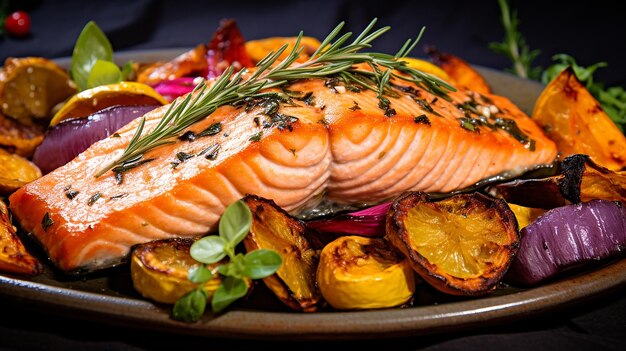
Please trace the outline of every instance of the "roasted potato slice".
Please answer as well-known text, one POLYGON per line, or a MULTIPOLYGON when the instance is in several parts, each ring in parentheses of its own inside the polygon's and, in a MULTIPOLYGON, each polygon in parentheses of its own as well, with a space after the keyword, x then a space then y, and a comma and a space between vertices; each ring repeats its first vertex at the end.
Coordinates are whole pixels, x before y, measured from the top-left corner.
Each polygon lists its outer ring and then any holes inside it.
POLYGON ((415 290, 415 279, 413 271, 407 259, 382 239, 357 236, 343 236, 326 245, 320 255, 320 261, 317 271, 317 283, 324 299, 334 308, 344 310, 384 308, 402 305, 410 300, 415 290))
POLYGON ((281 256, 283 263, 275 274, 263 279, 267 287, 284 303, 293 309, 308 312, 317 310, 321 295, 316 285, 316 271, 318 263, 318 254, 305 237, 305 227, 303 223, 289 215, 272 201, 248 194, 243 200, 251 210, 253 219, 249 234, 243 241, 247 252, 259 249, 268 249, 273 250, 281 256))
POLYGON ((413 268, 423 279, 442 292, 455 295, 482 295, 494 289, 508 268, 519 246, 519 236, 518 227, 514 214, 503 200, 496 199, 477 193, 457 195, 437 202, 431 202, 427 194, 411 192, 399 197, 393 204, 388 214, 386 222, 386 238, 408 258, 413 268))
POLYGON ((18 155, 9 153, 1 148, 0 150, 0 195, 9 195, 20 187, 42 176, 40 169, 30 161, 18 155))
POLYGON ((0 271, 17 274, 34 275, 39 274, 43 271, 43 267, 39 261, 33 256, 29 254, 16 233, 16 229, 11 222, 8 209, 4 201, 0 201, 0 271))
POLYGON ((476 71, 471 65, 464 60, 454 55, 447 53, 443 53, 431 48, 428 51, 429 56, 433 59, 434 63, 442 69, 452 80, 457 86, 483 94, 491 94, 491 88, 481 74, 476 71))
POLYGON ((75 93, 77 89, 66 72, 60 66, 49 60, 37 57, 28 57, 24 58, 7 58, 4 67, 0 72, 0 108, 2 113, 15 119, 24 124, 33 124, 35 120, 48 118, 53 107, 75 93))
POLYGON ((612 170, 620 170, 626 166, 626 138, 619 129, 603 110, 600 104, 577 78, 573 70, 569 68, 564 70, 547 85, 537 100, 531 117, 544 129, 548 137, 555 141, 558 149, 564 157, 574 154, 588 154, 597 164, 612 170))
MULTIPOLYGON (((139 245, 133 248, 130 267, 134 288, 145 297, 158 302, 172 304, 190 291, 196 288, 197 284, 191 282, 188 278, 189 270, 193 267, 202 264, 191 257, 189 253, 190 248, 194 241, 193 239, 174 238, 155 241, 139 245)), ((204 288, 210 299, 221 283, 220 274, 214 274, 213 278, 204 284, 204 288)), ((207 266, 210 270, 218 264, 207 266)))
POLYGON ((11 153, 15 153, 26 158, 31 158, 36 147, 42 143, 44 136, 44 132, 43 128, 36 125, 24 125, 13 119, 0 114, 0 147, 11 153))
POLYGON ((550 209, 573 203, 587 202, 596 199, 626 202, 626 172, 614 172, 593 162, 588 155, 571 155, 559 162, 557 175, 543 178, 531 179, 520 179, 490 186, 486 189, 491 195, 505 199, 507 202, 529 207, 550 209))

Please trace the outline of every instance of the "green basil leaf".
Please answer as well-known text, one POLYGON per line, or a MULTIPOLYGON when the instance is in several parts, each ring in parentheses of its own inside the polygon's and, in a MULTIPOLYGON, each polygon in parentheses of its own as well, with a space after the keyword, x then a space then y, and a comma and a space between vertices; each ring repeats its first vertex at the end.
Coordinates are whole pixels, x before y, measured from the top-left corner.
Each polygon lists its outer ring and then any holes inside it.
POLYGON ((220 312, 232 303, 242 297, 245 296, 248 290, 248 286, 243 279, 228 276, 224 278, 221 284, 216 291, 211 302, 213 312, 220 312))
POLYGON ((103 85, 118 83, 122 81, 122 73, 117 65, 109 61, 97 60, 92 69, 88 77, 87 82, 87 87, 88 89, 103 85))
POLYGON ((252 220, 252 215, 250 210, 246 204, 240 200, 233 203, 227 207, 219 222, 219 235, 234 247, 245 238, 249 231, 252 220))
POLYGON ((194 322, 199 320, 205 312, 208 296, 206 292, 202 289, 194 289, 179 299, 175 304, 173 308, 173 318, 177 320, 188 322, 194 322))
POLYGON ((70 71, 72 78, 81 91, 87 89, 87 81, 91 71, 97 60, 113 62, 113 52, 111 44, 105 35, 97 25, 91 20, 82 30, 78 38, 74 47, 70 71))
POLYGON ((212 279, 213 276, 210 270, 209 270, 203 265, 199 265, 191 268, 188 273, 188 278, 191 282, 199 284, 204 283, 212 279))
POLYGON ((203 263, 209 264, 218 262, 226 256, 226 252, 224 251, 224 247, 226 243, 223 238, 215 235, 211 235, 200 239, 193 243, 190 249, 190 255, 196 260, 203 263))
POLYGON ((246 254, 243 259, 244 263, 244 267, 243 271, 244 275, 252 279, 259 279, 264 278, 273 274, 277 271, 282 263, 282 259, 280 255, 274 251, 265 249, 261 249, 253 251, 246 254))
POLYGON ((135 72, 133 66, 133 61, 127 61, 122 67, 121 73, 122 75, 122 80, 124 81, 131 80, 131 79, 135 74, 135 72))
POLYGON ((217 272, 225 276, 229 276, 237 278, 244 278, 244 263, 243 254, 238 253, 229 263, 222 265, 217 268, 217 272))

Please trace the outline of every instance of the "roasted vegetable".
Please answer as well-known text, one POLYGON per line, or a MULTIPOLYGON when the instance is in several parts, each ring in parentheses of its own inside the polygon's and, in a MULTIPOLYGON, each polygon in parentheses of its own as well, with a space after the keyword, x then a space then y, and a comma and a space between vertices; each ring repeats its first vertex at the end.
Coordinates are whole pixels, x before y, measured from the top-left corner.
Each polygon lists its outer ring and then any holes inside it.
POLYGON ((206 75, 207 69, 207 63, 206 58, 207 50, 206 45, 200 44, 193 49, 182 54, 167 62, 157 62, 147 66, 140 67, 137 76, 137 81, 144 84, 153 85, 157 84, 163 81, 171 80, 183 77, 189 77, 202 76, 206 75))
POLYGON ((430 48, 427 53, 439 67, 448 74, 456 86, 471 90, 483 94, 487 94, 491 93, 491 89, 485 79, 468 63, 464 60, 452 54, 439 52, 437 49, 430 48))
POLYGON ((612 170, 620 170, 626 166, 626 138, 619 129, 603 110, 598 102, 578 79, 572 69, 568 68, 564 70, 553 80, 546 87, 537 100, 531 117, 544 129, 549 137, 556 142, 558 150, 562 153, 562 157, 574 154, 587 154, 598 164, 612 170))
MULTIPOLYGON (((173 304, 184 295, 196 288, 197 284, 193 283, 188 279, 189 271, 194 267, 202 264, 191 257, 189 253, 190 248, 194 241, 193 239, 174 238, 155 241, 138 245, 132 249, 130 269, 134 288, 145 297, 161 303, 173 304)), ((221 283, 220 274, 214 274, 212 278, 204 284, 204 289, 210 299, 221 283)), ((207 267, 211 270, 211 264, 207 267)))
MULTIPOLYGON (((275 52, 280 49, 283 45, 288 45, 279 59, 285 59, 295 44, 297 37, 271 37, 262 39, 247 41, 245 44, 245 48, 247 53, 253 62, 256 63, 260 61, 271 52, 275 52)), ((301 39, 301 46, 303 50, 298 59, 297 62, 302 62, 306 60, 318 49, 321 43, 317 38, 303 36, 301 39)))
POLYGON ((26 159, 18 155, 9 153, 2 149, 0 149, 0 196, 9 195, 20 187, 42 176, 41 172, 38 167, 26 159))
POLYGON ((334 308, 345 310, 383 308, 401 305, 410 300, 415 290, 415 277, 408 260, 382 239, 356 236, 344 236, 333 241, 322 250, 317 271, 317 283, 324 299, 334 308))
POLYGON ((117 130, 131 121, 160 106, 161 105, 134 105, 122 106, 116 105, 101 110, 85 118, 66 120, 49 129, 43 142, 35 151, 32 160, 41 170, 44 175, 67 163, 95 142, 110 136, 117 130))
POLYGON ((558 174, 554 176, 535 179, 520 179, 491 186, 486 189, 492 195, 503 198, 508 202, 530 207, 550 209, 573 203, 577 203, 599 199, 626 202, 626 172, 614 172, 596 164, 586 155, 571 155, 558 164, 558 174))
POLYGON ((249 234, 244 240, 244 244, 247 251, 262 249, 269 249, 278 253, 281 257, 283 262, 276 274, 263 279, 268 288, 284 303, 291 308, 308 312, 317 310, 321 297, 315 283, 315 277, 318 261, 318 254, 311 246, 304 235, 305 227, 302 222, 290 216, 273 202, 253 195, 248 195, 243 200, 251 210, 253 219, 249 234))
POLYGON ((15 119, 24 124, 34 124, 36 120, 50 118, 52 108, 76 92, 76 88, 66 72, 52 61, 37 57, 27 57, 25 58, 7 58, 3 68, 0 72, 0 108, 2 113, 15 119))
POLYGON ((254 65, 246 50, 245 44, 245 40, 235 20, 231 19, 223 19, 209 42, 207 48, 207 60, 208 64, 207 69, 206 78, 212 78, 220 76, 230 64, 236 71, 244 67, 253 67, 254 65))
POLYGON ((17 235, 15 226, 12 225, 7 207, 4 201, 0 201, 0 271, 17 274, 34 275, 39 274, 43 271, 43 267, 36 258, 29 254, 17 235))
POLYGON ((456 86, 456 82, 442 68, 428 61, 415 58, 407 57, 403 57, 401 60, 407 63, 408 66, 417 69, 421 71, 435 76, 442 79, 447 82, 456 86))
POLYGON ((546 210, 538 208, 527 207, 509 203, 508 205, 515 215, 518 223, 518 226, 520 230, 533 222, 540 216, 544 214, 546 210))
POLYGON ((482 295, 494 289, 508 268, 517 250, 519 243, 519 235, 515 217, 504 201, 488 197, 477 193, 458 195, 433 203, 426 194, 413 192, 404 195, 395 200, 387 216, 386 227, 386 238, 408 258, 413 268, 423 279, 442 292, 457 295, 482 295))
POLYGON ((320 232, 339 234, 349 234, 365 236, 384 236, 386 214, 392 203, 388 202, 358 211, 336 216, 330 219, 323 219, 310 221, 306 223, 307 228, 320 232))
POLYGON ((108 107, 119 105, 164 105, 169 103, 163 97, 152 88, 145 84, 134 82, 120 82, 120 83, 98 86, 81 92, 71 97, 55 115, 50 122, 50 128, 65 120, 80 118, 85 118, 94 113, 108 107))
POLYGON ((24 125, 12 119, 0 114, 0 148, 27 158, 31 157, 35 148, 44 140, 44 133, 43 128, 37 125, 24 125))
POLYGON ((505 278, 508 283, 516 285, 534 285, 559 273, 575 265, 579 265, 611 256, 621 252, 626 246, 626 210, 621 203, 601 200, 560 207, 549 211, 522 230, 522 236, 519 250, 505 278))

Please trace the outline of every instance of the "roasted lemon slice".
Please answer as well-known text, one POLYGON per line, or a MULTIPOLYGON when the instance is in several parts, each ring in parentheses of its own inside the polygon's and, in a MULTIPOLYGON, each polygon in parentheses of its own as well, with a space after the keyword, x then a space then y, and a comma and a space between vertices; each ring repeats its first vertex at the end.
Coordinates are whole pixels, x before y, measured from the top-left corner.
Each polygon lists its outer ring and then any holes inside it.
POLYGON ((121 82, 119 83, 100 86, 83 91, 71 97, 54 116, 50 123, 51 127, 66 119, 70 119, 86 117, 95 112, 114 105, 150 105, 159 104, 164 105, 169 102, 151 87, 143 83, 131 82, 121 82))
POLYGON ((4 68, 0 72, 0 106, 2 113, 15 119, 25 124, 31 124, 34 119, 48 118, 52 109, 58 103, 63 101, 76 92, 76 88, 66 72, 52 61, 37 57, 27 57, 25 58, 8 58, 5 62, 4 68))
POLYGON ((2 149, 0 149, 0 195, 9 195, 20 187, 42 176, 40 169, 34 164, 28 160, 18 155, 9 153, 2 149))
POLYGON ((487 293, 494 288, 508 268, 519 245, 519 234, 514 214, 503 200, 494 199, 477 193, 457 195, 437 202, 431 202, 425 193, 408 193, 396 200, 393 204, 388 215, 386 225, 386 238, 408 257, 413 268, 423 279, 442 292, 458 295, 479 295, 487 293))
POLYGON ((515 215, 518 223, 518 226, 520 230, 536 220, 536 219, 547 211, 543 209, 528 207, 512 204, 509 203, 508 205, 515 215))
POLYGON ((345 310, 383 308, 397 306, 405 303, 412 297, 415 290, 415 281, 413 272, 408 261, 398 253, 382 239, 356 236, 345 236, 337 239, 325 246, 321 254, 317 274, 317 280, 320 291, 328 303, 335 308, 345 310))
MULTIPOLYGON (((190 257, 189 250, 195 240, 175 238, 155 241, 139 245, 133 250, 131 257, 131 276, 135 289, 145 297, 161 303, 173 304, 179 299, 190 291, 196 288, 197 284, 191 282, 188 278, 189 270, 193 267, 202 264, 190 257)), ((210 298, 221 284, 221 277, 216 273, 212 279, 204 284, 204 288, 210 298)))
MULTIPOLYGON (((285 59, 294 47, 297 37, 272 37, 267 38, 247 41, 245 45, 246 50, 253 62, 259 62, 272 51, 276 51, 281 47, 286 44, 288 45, 287 49, 282 54, 279 59, 285 59)), ((298 62, 306 60, 318 49, 321 44, 319 40, 313 37, 308 37, 304 36, 301 40, 301 46, 304 46, 304 50, 298 60, 298 62)))
POLYGON ((428 61, 423 60, 415 58, 407 57, 403 57, 401 60, 406 62, 409 67, 413 68, 432 75, 452 84, 454 84, 454 82, 450 76, 442 69, 436 65, 428 61))

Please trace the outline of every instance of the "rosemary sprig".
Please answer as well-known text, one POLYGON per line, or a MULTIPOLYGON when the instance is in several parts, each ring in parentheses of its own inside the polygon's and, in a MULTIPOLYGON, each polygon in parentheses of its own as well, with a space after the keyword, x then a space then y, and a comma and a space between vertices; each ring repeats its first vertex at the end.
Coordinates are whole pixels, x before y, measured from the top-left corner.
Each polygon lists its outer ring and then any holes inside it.
POLYGON ((505 31, 505 37, 503 42, 494 42, 489 45, 490 49, 495 52, 506 56, 512 61, 513 66, 510 71, 520 77, 525 78, 538 79, 541 71, 541 67, 532 67, 532 61, 540 54, 540 50, 530 50, 530 49, 521 33, 518 32, 519 21, 515 10, 511 11, 508 4, 508 0, 498 0, 501 12, 501 21, 505 31))
POLYGON ((405 62, 398 59, 408 55, 418 42, 425 29, 422 29, 415 40, 409 39, 395 55, 361 51, 370 47, 372 42, 391 28, 387 26, 371 32, 377 20, 373 19, 352 43, 347 43, 353 33, 345 33, 337 38, 344 24, 343 22, 336 26, 324 40, 316 52, 306 61, 300 64, 294 64, 304 48, 299 45, 304 33, 299 34, 293 49, 283 61, 277 61, 287 48, 287 44, 269 54, 257 64, 256 69, 245 79, 249 71, 245 68, 235 74, 232 65, 209 87, 204 80, 186 97, 177 98, 169 107, 154 129, 144 134, 145 116, 141 121, 134 135, 122 155, 100 169, 95 176, 99 177, 114 167, 130 160, 138 160, 147 152, 162 145, 174 143, 179 133, 207 116, 223 105, 230 104, 247 97, 259 96, 262 89, 281 86, 293 80, 327 77, 337 77, 347 84, 353 84, 376 92, 382 101, 384 95, 394 95, 389 82, 392 77, 413 83, 442 98, 449 99, 446 92, 456 90, 442 80, 423 72, 407 66, 405 62), (356 68, 357 64, 368 64, 372 71, 356 68))

